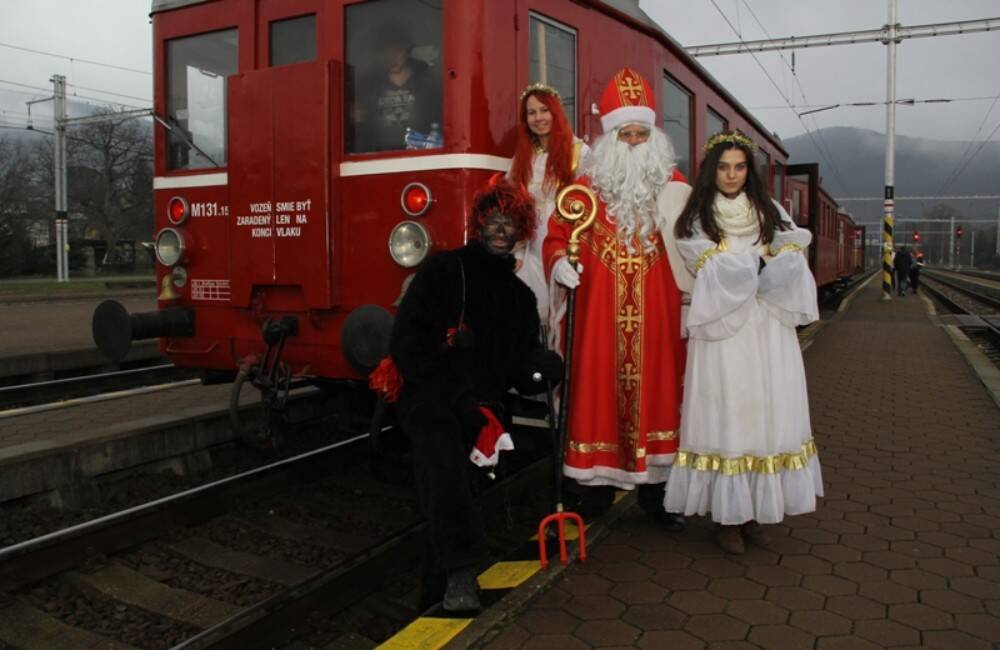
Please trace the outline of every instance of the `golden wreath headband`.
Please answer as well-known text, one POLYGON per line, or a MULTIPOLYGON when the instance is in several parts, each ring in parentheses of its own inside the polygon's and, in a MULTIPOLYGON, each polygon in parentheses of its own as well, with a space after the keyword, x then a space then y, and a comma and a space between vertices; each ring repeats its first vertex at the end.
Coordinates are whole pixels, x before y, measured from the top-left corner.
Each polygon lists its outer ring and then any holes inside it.
POLYGON ((560 92, 553 87, 540 82, 536 82, 526 87, 519 96, 519 101, 523 101, 528 94, 537 91, 544 92, 553 95, 561 100, 560 92))
POLYGON ((737 131, 724 132, 717 133, 710 138, 703 147, 706 153, 719 144, 726 142, 742 146, 748 149, 754 154, 757 148, 755 143, 746 136, 737 131))

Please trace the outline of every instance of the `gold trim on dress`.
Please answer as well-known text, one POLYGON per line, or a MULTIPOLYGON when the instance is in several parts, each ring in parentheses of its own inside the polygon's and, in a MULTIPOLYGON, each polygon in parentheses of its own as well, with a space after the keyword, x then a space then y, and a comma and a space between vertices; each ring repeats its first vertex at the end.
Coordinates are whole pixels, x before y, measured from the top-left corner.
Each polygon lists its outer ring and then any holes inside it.
POLYGON ((811 439, 802 444, 800 452, 778 454, 770 456, 755 456, 749 455, 733 457, 724 457, 718 454, 703 454, 682 450, 677 452, 674 466, 687 468, 697 471, 711 471, 727 476, 734 476, 748 473, 767 474, 775 474, 791 470, 802 470, 807 466, 809 459, 818 454, 814 440, 811 439))
POLYGON ((606 443, 602 442, 592 443, 583 443, 570 440, 568 444, 569 450, 578 453, 617 453, 619 445, 615 443, 606 443))
POLYGON ((790 242, 781 246, 776 250, 772 248, 771 251, 772 256, 776 256, 781 253, 787 251, 801 251, 802 247, 794 242, 790 242))
POLYGON ((655 442, 662 441, 671 441, 677 439, 677 432, 674 430, 669 430, 665 431, 652 431, 647 433, 646 440, 655 442))

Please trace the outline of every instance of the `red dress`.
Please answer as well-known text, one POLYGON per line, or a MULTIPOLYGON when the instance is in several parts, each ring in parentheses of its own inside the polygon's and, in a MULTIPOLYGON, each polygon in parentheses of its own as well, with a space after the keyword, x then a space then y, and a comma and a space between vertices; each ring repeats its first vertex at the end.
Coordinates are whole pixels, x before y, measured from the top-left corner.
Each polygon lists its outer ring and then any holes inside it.
MULTIPOLYGON (((615 225, 608 220, 602 201, 594 225, 582 236, 580 262, 584 268, 577 290, 571 385, 572 395, 567 427, 568 440, 564 473, 584 484, 629 488, 635 484, 663 482, 678 447, 679 410, 684 363, 684 346, 680 336, 680 295, 659 233, 652 237, 653 251, 646 251, 634 245, 632 251, 618 238, 615 225)), ((553 214, 542 249, 546 271, 550 277, 553 263, 565 254, 572 225, 553 214)), ((576 182, 591 186, 586 176, 576 182)))

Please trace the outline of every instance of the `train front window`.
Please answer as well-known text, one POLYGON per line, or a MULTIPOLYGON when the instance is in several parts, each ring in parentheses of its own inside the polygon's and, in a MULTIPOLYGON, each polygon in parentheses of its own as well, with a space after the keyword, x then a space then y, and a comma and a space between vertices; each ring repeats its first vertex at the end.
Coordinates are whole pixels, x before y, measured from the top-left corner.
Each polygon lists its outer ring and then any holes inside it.
POLYGON ((227 162, 226 79, 237 72, 237 28, 193 36, 174 39, 166 43, 167 73, 167 115, 170 128, 167 134, 167 169, 194 169, 224 166, 227 162))
POLYGON ((270 24, 270 53, 269 60, 271 66, 276 66, 313 61, 316 60, 316 18, 314 14, 275 21, 270 24))
POLYGON ((557 89, 561 95, 563 108, 570 125, 576 126, 576 32, 571 28, 551 20, 532 14, 530 18, 530 83, 546 83, 557 89))
POLYGON ((677 157, 677 167, 685 176, 690 176, 691 144, 691 103, 692 95, 670 76, 664 75, 663 104, 663 128, 669 137, 675 149, 677 157))
POLYGON ((347 6, 345 20, 345 146, 348 153, 364 153, 410 149, 435 149, 443 146, 442 33, 442 0, 372 0, 368 2, 347 6))

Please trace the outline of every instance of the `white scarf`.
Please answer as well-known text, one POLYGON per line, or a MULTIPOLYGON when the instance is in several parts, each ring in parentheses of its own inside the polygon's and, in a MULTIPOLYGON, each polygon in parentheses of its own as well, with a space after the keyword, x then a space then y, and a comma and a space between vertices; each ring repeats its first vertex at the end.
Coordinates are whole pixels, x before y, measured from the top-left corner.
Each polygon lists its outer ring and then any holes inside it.
POLYGON ((717 191, 713 207, 713 212, 716 223, 724 232, 726 236, 744 236, 757 233, 759 228, 757 215, 745 192, 741 192, 735 199, 729 199, 717 191))

